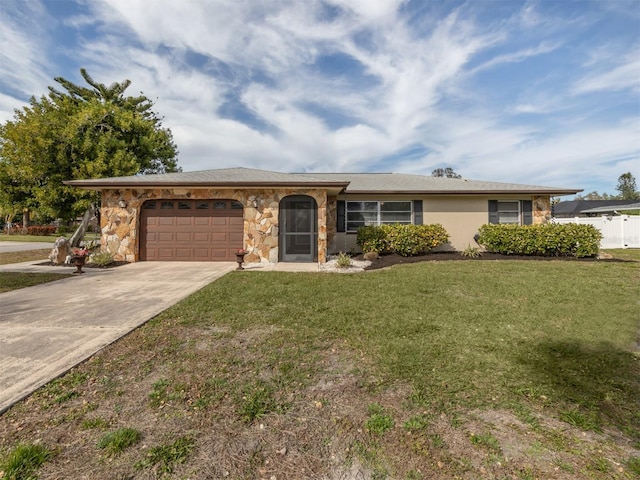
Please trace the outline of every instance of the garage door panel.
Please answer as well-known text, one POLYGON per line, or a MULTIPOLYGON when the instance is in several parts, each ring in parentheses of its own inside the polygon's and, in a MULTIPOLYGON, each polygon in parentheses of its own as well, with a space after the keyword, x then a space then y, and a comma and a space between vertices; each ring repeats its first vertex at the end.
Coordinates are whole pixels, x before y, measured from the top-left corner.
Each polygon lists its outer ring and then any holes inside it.
POLYGON ((158 234, 157 241, 161 243, 167 243, 165 242, 175 243, 176 241, 176 233, 174 232, 158 232, 158 234))
POLYGON ((193 235, 193 241, 196 242, 209 242, 210 240, 210 233, 208 232, 194 232, 193 235))
POLYGON ((235 252, 243 246, 243 233, 244 225, 242 208, 230 208, 235 202, 228 200, 197 200, 163 201, 162 200, 145 202, 142 207, 140 256, 142 260, 177 261, 235 261, 235 252), (211 206, 209 208, 197 208, 199 204, 211 206), (211 207, 215 201, 216 208, 211 207))
POLYGON ((179 243, 191 243, 192 241, 192 233, 187 231, 188 232, 178 232, 176 235, 176 241, 179 243))

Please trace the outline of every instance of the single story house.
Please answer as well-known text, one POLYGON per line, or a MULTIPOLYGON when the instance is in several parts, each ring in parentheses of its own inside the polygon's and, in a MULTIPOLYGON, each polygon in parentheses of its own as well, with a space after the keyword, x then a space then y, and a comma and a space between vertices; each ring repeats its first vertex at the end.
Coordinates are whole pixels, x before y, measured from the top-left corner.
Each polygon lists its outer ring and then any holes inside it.
POLYGON ((488 223, 540 224, 551 220, 551 196, 574 194, 582 190, 394 173, 284 173, 244 168, 231 168, 202 171, 67 181, 67 185, 101 191, 101 246, 119 260, 134 261, 233 261, 239 248, 247 251, 246 262, 325 262, 329 254, 356 249, 356 233, 359 226, 390 223, 419 224, 441 223, 451 236, 447 249, 462 250, 474 243, 474 236, 481 225, 488 223))
POLYGON ((589 200, 580 199, 576 200, 572 200, 559 202, 553 206, 553 218, 567 218, 596 216, 619 209, 618 207, 624 207, 636 203, 638 200, 589 200))

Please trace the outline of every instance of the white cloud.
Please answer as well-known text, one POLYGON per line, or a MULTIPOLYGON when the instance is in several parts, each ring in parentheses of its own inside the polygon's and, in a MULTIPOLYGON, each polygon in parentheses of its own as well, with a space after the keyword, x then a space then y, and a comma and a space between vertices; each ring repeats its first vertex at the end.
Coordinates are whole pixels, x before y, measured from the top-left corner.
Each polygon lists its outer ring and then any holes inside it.
POLYGON ((0 18, 0 83, 13 92, 26 96, 30 96, 35 92, 41 92, 47 86, 50 79, 47 73, 50 67, 47 57, 47 44, 50 36, 46 26, 54 21, 48 17, 44 8, 40 3, 34 0, 7 0, 2 3, 0 18))
MULTIPOLYGON (((595 17, 579 12, 561 17, 543 3, 529 2, 501 16, 476 16, 485 7, 466 4, 456 8, 428 3, 417 19, 410 4, 402 0, 333 0, 329 2, 288 0, 240 1, 98 0, 83 3, 86 12, 65 20, 65 25, 82 31, 78 44, 62 47, 100 83, 131 79, 130 95, 140 91, 158 101, 154 110, 165 117, 180 150, 180 163, 186 171, 239 165, 286 171, 367 171, 413 146, 422 146, 432 153, 421 159, 401 160, 385 169, 429 174, 436 164, 450 164, 466 177, 579 187, 608 168, 622 168, 639 157, 637 117, 628 108, 601 120, 598 101, 589 104, 587 92, 638 92, 639 50, 619 59, 585 39, 571 43, 595 17), (492 76, 498 64, 503 75, 527 67, 526 60, 534 57, 541 67, 549 56, 556 61, 547 70, 531 71, 529 79, 521 84, 492 76), (342 59, 345 67, 320 71, 318 60, 331 56, 342 59), (573 63, 562 63, 570 44, 573 63)), ((3 38, 20 47, 15 53, 2 46, 3 81, 26 95, 44 93, 55 75, 82 80, 47 63, 47 46, 29 32, 47 30, 48 15, 40 3, 30 1, 24 15, 2 15, 3 38)), ((4 91, 0 97, 0 119, 17 103, 4 91)), ((16 12, 22 4, 17 0, 9 9, 16 12)), ((627 36, 616 41, 628 47, 627 36)))
POLYGON ((640 91, 640 49, 636 48, 634 51, 622 58, 622 62, 610 68, 603 69, 599 63, 595 68, 599 71, 589 73, 575 83, 573 89, 574 93, 581 94, 602 91, 615 91, 629 89, 638 92, 640 91))

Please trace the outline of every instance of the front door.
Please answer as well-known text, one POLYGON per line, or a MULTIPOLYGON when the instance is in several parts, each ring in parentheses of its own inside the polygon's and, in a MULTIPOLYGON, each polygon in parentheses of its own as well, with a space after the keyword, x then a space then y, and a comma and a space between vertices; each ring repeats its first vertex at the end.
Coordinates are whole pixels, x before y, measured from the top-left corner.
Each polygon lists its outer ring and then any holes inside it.
POLYGON ((283 199, 280 204, 280 236, 279 243, 280 261, 287 262, 317 262, 317 211, 315 199, 307 196, 290 196, 283 199))

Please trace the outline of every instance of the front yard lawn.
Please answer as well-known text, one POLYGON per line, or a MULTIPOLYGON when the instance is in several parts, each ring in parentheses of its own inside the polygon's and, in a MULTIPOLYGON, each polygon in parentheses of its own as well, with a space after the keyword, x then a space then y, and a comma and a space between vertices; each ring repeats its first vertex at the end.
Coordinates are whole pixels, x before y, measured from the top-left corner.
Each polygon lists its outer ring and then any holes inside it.
POLYGON ((52 273, 35 273, 13 272, 0 272, 0 293, 49 282, 59 280, 71 276, 66 274, 52 273))
POLYGON ((11 409, 0 418, 0 459, 19 445, 39 443, 55 452, 40 470, 42 478, 345 478, 397 479, 506 478, 513 479, 636 478, 640 473, 640 374, 638 294, 640 284, 638 263, 491 261, 450 261, 415 264, 355 275, 234 272, 209 285, 11 409), (107 434, 126 428, 140 432, 140 440, 111 455, 98 446, 107 434))
POLYGON ((44 261, 48 259, 48 255, 51 253, 51 249, 39 249, 37 250, 29 250, 13 252, 0 252, 0 265, 42 260, 44 261))

